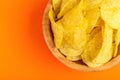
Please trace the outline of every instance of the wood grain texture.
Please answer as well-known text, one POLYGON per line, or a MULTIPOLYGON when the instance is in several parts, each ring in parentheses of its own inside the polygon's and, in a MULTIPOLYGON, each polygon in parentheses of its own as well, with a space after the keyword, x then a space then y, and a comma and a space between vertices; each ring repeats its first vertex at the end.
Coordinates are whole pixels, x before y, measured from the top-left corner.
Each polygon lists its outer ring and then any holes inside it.
POLYGON ((79 70, 80 71, 84 71, 91 72, 100 71, 104 70, 109 69, 118 64, 119 62, 120 64, 120 46, 119 48, 117 57, 116 57, 112 59, 107 63, 100 67, 95 68, 91 68, 86 65, 83 63, 81 62, 83 61, 74 62, 70 61, 65 58, 66 57, 62 55, 59 51, 60 50, 57 50, 55 46, 53 41, 53 37, 50 25, 50 22, 48 16, 48 12, 50 9, 51 7, 52 9, 51 0, 49 0, 49 1, 46 7, 44 12, 42 26, 43 26, 42 30, 43 28, 43 32, 46 43, 48 47, 54 56, 61 62, 65 65, 73 69, 79 70))

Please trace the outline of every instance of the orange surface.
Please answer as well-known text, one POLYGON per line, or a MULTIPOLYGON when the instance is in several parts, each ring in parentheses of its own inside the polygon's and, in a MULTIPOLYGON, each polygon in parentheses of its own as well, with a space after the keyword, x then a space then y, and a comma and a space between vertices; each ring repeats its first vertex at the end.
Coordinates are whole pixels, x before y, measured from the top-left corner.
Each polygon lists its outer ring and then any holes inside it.
POLYGON ((17 79, 24 80, 89 80, 87 79, 96 80, 111 80, 115 79, 116 80, 120 80, 120 75, 119 77, 120 71, 120 64, 109 70, 104 71, 100 72, 82 72, 74 70, 71 69, 65 66, 56 59, 51 53, 47 47, 43 37, 42 28, 42 19, 43 11, 46 5, 47 1, 48 0, 0 0, 0 80, 19 80, 17 79))

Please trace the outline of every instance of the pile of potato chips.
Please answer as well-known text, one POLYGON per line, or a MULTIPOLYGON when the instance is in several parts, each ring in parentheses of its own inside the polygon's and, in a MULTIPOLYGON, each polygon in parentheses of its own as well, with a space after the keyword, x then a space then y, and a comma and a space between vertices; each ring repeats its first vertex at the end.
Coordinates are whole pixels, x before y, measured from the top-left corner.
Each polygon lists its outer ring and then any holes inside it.
POLYGON ((51 27, 53 32, 54 37, 54 41, 56 48, 58 48, 62 54, 64 54, 68 60, 75 61, 81 60, 90 67, 95 68, 103 65, 113 58, 117 56, 118 47, 120 42, 120 0, 52 0, 52 9, 50 10, 48 15, 51 23, 51 27))

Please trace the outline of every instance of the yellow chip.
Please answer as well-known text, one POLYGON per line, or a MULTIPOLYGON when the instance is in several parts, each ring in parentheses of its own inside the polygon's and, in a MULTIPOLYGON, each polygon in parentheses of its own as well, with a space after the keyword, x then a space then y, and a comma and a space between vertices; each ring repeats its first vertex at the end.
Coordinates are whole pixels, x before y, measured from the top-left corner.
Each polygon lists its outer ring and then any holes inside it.
POLYGON ((107 26, 103 27, 102 35, 101 32, 95 36, 92 40, 91 39, 89 43, 88 41, 88 43, 85 50, 84 51, 84 52, 81 57, 82 57, 83 62, 84 62, 90 67, 98 67, 109 61, 112 57, 112 53, 113 55, 112 50, 113 50, 112 43, 112 36, 113 32, 111 28, 110 27, 106 25, 107 26), (103 39, 102 37, 103 35, 103 39))
POLYGON ((96 24, 95 25, 95 26, 99 26, 100 27, 102 25, 104 25, 104 21, 100 18, 99 18, 96 24))
POLYGON ((106 23, 109 25, 111 26, 109 27, 112 27, 114 29, 119 29, 120 28, 119 24, 120 26, 120 0, 104 0, 100 8, 101 12, 101 16, 105 22, 106 23))
POLYGON ((64 29, 64 35, 61 48, 59 49, 67 58, 68 59, 74 61, 79 59, 80 61, 81 57, 80 56, 83 51, 84 47, 85 49, 85 43, 86 45, 87 38, 84 32, 80 32, 82 31, 78 29, 79 30, 75 29, 75 31, 73 26, 73 30, 64 29))
POLYGON ((52 5, 54 9, 55 14, 57 15, 60 10, 61 2, 63 0, 52 0, 52 5))
POLYGON ((113 57, 116 57, 117 56, 118 48, 120 41, 120 29, 116 30, 114 30, 114 35, 113 39, 114 37, 113 46, 113 57))
POLYGON ((84 0, 84 1, 86 5, 86 10, 88 10, 99 7, 103 1, 104 0, 84 0))
POLYGON ((64 34, 65 32, 65 40, 70 43, 72 47, 75 48, 79 48, 80 50, 80 45, 82 48, 86 42, 86 34, 85 29, 86 29, 88 24, 87 23, 86 19, 83 19, 82 7, 83 3, 82 0, 78 5, 66 14, 64 16, 61 21, 62 25, 63 24, 65 30, 64 34))
POLYGON ((102 34, 103 38, 102 46, 96 59, 94 59, 96 63, 100 63, 103 64, 109 61, 112 57, 113 52, 111 51, 113 50, 112 43, 113 30, 108 26, 110 25, 105 24, 105 25, 102 30, 102 34))
POLYGON ((84 18, 83 17, 82 9, 81 5, 82 7, 82 2, 80 3, 74 8, 70 11, 64 15, 64 17, 59 21, 62 23, 64 30, 64 34, 62 35, 64 35, 63 39, 62 46, 60 49, 60 50, 64 55, 70 57, 68 58, 69 60, 71 56, 72 58, 75 57, 80 56, 85 46, 87 40, 87 36, 85 31, 85 27, 86 29, 88 25, 87 22, 88 21, 84 18), (73 24, 76 23, 78 24, 73 24))
POLYGON ((60 48, 62 43, 63 37, 63 28, 61 24, 60 23, 56 23, 55 20, 55 15, 52 9, 50 10, 48 15, 51 22, 51 25, 54 36, 54 41, 57 48, 60 48))
POLYGON ((81 57, 84 63, 86 63, 88 66, 93 67, 100 66, 98 65, 97 64, 93 62, 94 58, 96 58, 96 56, 97 56, 100 49, 102 45, 102 33, 99 31, 98 33, 94 35, 94 38, 91 38, 91 39, 87 44, 84 51, 81 55, 81 57))
POLYGON ((60 12, 57 17, 59 18, 63 16, 64 15, 66 15, 64 14, 69 12, 69 10, 70 10, 76 6, 80 1, 81 0, 62 0, 61 7, 60 8, 60 12))
POLYGON ((101 8, 107 9, 116 8, 118 9, 119 8, 120 10, 120 0, 101 0, 103 1, 101 5, 100 4, 101 8))
POLYGON ((59 49, 61 53, 63 53, 67 58, 68 59, 73 61, 78 60, 82 59, 81 58, 80 55, 81 51, 79 50, 77 50, 73 48, 68 44, 63 40, 63 42, 65 42, 65 44, 63 44, 61 48, 59 49))
POLYGON ((97 34, 101 31, 101 26, 98 26, 94 27, 94 29, 89 33, 88 37, 88 41, 92 40, 95 36, 97 34))
POLYGON ((115 29, 119 29, 120 27, 120 9, 113 8, 109 9, 107 9, 101 8, 101 16, 102 18, 105 22, 106 23, 112 28, 115 29))
POLYGON ((75 56, 77 57, 73 56, 75 57, 71 56, 67 56, 66 58, 71 61, 77 61, 81 59, 81 57, 79 56, 75 56))
MULTIPOLYGON (((80 56, 83 51, 84 50, 87 39, 87 37, 85 32, 80 30, 81 29, 74 29, 74 26, 73 29, 64 29, 64 35, 63 39, 62 46, 60 49, 60 50, 67 58, 68 59, 72 61, 79 60, 82 58, 80 56)), ((85 24, 83 23, 84 24, 80 26, 86 26, 86 22, 85 24)))
POLYGON ((69 30, 78 29, 83 21, 84 16, 83 15, 82 8, 83 4, 83 0, 80 1, 82 2, 78 2, 80 3, 75 7, 65 14, 61 20, 62 23, 65 29, 69 30))
POLYGON ((91 31, 95 26, 100 16, 100 12, 99 8, 93 8, 95 9, 87 10, 85 16, 85 18, 87 19, 89 26, 88 24, 87 32, 90 33, 91 31))

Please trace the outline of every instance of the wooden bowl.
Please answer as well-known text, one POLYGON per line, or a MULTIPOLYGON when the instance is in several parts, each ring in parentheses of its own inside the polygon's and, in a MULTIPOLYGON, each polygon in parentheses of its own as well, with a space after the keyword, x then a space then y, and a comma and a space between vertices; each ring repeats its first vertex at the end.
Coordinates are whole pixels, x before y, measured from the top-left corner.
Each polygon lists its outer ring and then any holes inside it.
POLYGON ((42 24, 43 28, 42 27, 43 31, 44 37, 48 47, 54 56, 61 62, 65 65, 73 69, 75 69, 81 71, 100 71, 112 68, 114 66, 120 62, 120 46, 118 52, 118 56, 112 59, 107 63, 100 67, 95 68, 91 68, 86 65, 81 61, 73 62, 66 59, 65 56, 60 53, 59 50, 57 50, 54 44, 53 39, 53 35, 51 29, 50 22, 48 16, 48 12, 50 9, 51 7, 52 9, 51 0, 49 0, 49 1, 45 9, 43 16, 43 20, 42 24))

